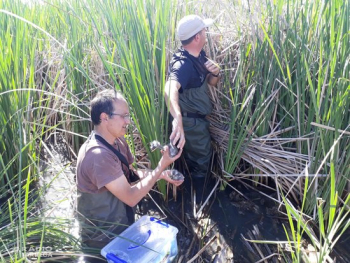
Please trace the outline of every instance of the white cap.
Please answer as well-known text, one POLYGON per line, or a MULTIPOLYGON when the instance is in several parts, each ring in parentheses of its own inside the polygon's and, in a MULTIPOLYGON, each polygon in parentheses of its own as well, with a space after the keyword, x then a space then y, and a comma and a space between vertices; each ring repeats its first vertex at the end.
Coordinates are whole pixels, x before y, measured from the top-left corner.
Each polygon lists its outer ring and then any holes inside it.
POLYGON ((190 15, 183 17, 179 22, 177 28, 177 34, 179 38, 181 41, 186 40, 190 38, 202 30, 203 28, 211 26, 213 24, 213 20, 211 19, 203 19, 197 15, 190 15))

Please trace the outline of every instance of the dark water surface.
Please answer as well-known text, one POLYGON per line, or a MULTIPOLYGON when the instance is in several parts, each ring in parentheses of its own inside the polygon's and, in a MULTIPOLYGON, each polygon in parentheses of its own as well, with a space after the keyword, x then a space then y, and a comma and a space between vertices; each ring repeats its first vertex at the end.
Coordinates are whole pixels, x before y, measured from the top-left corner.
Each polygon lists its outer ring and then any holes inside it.
MULTIPOLYGON (((163 219, 172 225, 178 228, 179 232, 177 238, 179 249, 179 259, 186 262, 195 256, 210 240, 214 240, 211 245, 206 247, 194 262, 218 262, 218 255, 223 255, 220 251, 227 245, 233 253, 233 260, 237 263, 256 262, 262 257, 253 256, 257 249, 249 250, 248 243, 254 248, 253 244, 245 242, 242 236, 250 240, 249 233, 258 228, 261 234, 257 239, 266 240, 277 240, 286 241, 287 239, 283 228, 283 224, 290 228, 285 216, 278 212, 276 203, 253 189, 248 189, 238 182, 231 185, 243 194, 245 198, 229 187, 222 191, 216 190, 209 203, 204 210, 203 220, 193 219, 193 204, 191 198, 191 181, 186 179, 184 185, 177 189, 177 200, 175 201, 171 191, 169 193, 169 200, 164 201, 159 193, 150 192, 155 201, 154 203, 151 198, 145 198, 141 207, 141 214, 149 214, 163 219)), ((74 201, 75 195, 71 195, 75 184, 74 176, 75 172, 65 168, 66 159, 59 157, 45 174, 44 179, 39 185, 50 185, 44 198, 46 210, 50 212, 50 216, 62 218, 63 217, 72 218, 74 213, 74 201), (60 175, 51 183, 52 178, 56 173, 60 175)), ((350 229, 340 237, 331 256, 337 258, 337 262, 350 262, 350 251, 348 247, 350 240, 350 229)), ((268 245, 271 251, 267 251, 263 245, 258 245, 265 257, 272 254, 277 247, 276 245, 268 245)), ((207 196, 215 184, 212 181, 205 194, 207 196)), ((265 193, 277 200, 275 192, 265 193)), ((266 262, 274 262, 278 257, 272 257, 266 262)), ((225 262, 233 262, 231 259, 225 262)))
MULTIPOLYGON (((260 239, 265 240, 279 240, 283 241, 287 240, 283 228, 283 223, 288 225, 288 221, 277 211, 277 207, 274 201, 262 195, 256 191, 239 187, 239 191, 243 193, 244 197, 237 193, 228 186, 223 192, 217 189, 204 210, 202 220, 195 219, 193 216, 193 207, 190 192, 190 185, 184 185, 182 189, 177 191, 177 201, 174 200, 169 192, 169 201, 162 201, 157 194, 151 194, 155 201, 161 208, 167 217, 165 220, 179 229, 177 238, 179 247, 179 259, 182 255, 182 262, 187 262, 212 238, 216 239, 210 246, 206 247, 200 257, 194 262, 215 262, 215 260, 220 254, 220 250, 227 246, 232 250, 234 263, 256 262, 262 258, 255 255, 256 251, 251 252, 249 248, 243 240, 241 235, 250 240, 248 233, 257 228, 260 232, 260 239), (193 238, 196 233, 200 238, 194 242, 193 238)), ((152 200, 148 199, 142 202, 143 213, 153 214, 154 216, 164 217, 164 215, 155 205, 152 200)), ((262 244, 261 246, 265 256, 271 255, 273 251, 265 250, 262 244)), ((208 195, 212 188, 208 187, 206 193, 208 195)), ((278 246, 270 245, 271 248, 276 247, 276 251, 278 246)), ((224 262, 233 262, 231 259, 224 262)), ((226 257, 221 252, 222 258, 226 257)), ((274 198, 274 193, 270 193, 274 198)), ((227 257, 230 258, 229 252, 227 257)))
MULTIPOLYGON (((238 189, 246 197, 246 199, 230 188, 226 188, 226 190, 218 192, 215 200, 210 212, 210 218, 217 223, 218 231, 232 250, 234 255, 234 262, 255 262, 262 258, 253 255, 258 253, 256 250, 250 251, 249 245, 255 246, 251 243, 244 242, 243 236, 247 239, 254 239, 274 241, 277 240, 284 241, 286 238, 282 224, 289 224, 278 212, 276 204, 270 199, 252 190, 238 189), (250 238, 248 232, 252 232, 256 228, 260 233, 260 235, 256 234, 250 238)), ((266 251, 261 247, 265 257, 271 255, 272 251, 266 251)), ((258 246, 263 247, 263 245, 258 246)))

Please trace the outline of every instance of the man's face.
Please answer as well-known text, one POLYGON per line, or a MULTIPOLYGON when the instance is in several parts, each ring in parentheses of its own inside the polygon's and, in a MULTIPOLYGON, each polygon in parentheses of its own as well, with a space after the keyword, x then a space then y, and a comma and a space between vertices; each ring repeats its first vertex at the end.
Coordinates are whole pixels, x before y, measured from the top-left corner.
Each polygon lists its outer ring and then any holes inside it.
POLYGON ((125 135, 127 131, 127 127, 130 123, 130 115, 128 105, 125 100, 119 100, 113 102, 113 107, 114 109, 108 119, 108 123, 107 128, 110 133, 116 138, 117 138, 121 137, 125 135))
POLYGON ((206 33, 207 31, 205 27, 204 29, 203 29, 198 33, 200 38, 200 43, 199 41, 201 48, 203 48, 206 43, 207 39, 206 37, 206 33))

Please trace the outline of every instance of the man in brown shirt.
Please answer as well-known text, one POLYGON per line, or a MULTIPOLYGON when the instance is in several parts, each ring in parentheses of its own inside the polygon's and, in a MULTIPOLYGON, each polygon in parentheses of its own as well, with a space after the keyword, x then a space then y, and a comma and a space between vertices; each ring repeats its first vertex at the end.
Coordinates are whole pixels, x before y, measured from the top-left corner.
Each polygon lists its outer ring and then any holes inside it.
POLYGON ((79 150, 77 165, 78 209, 81 225, 82 242, 91 247, 102 248, 117 234, 121 233, 126 227, 134 222, 134 212, 133 207, 147 194, 159 179, 163 179, 177 186, 184 181, 174 181, 169 178, 170 170, 164 170, 181 155, 181 151, 173 158, 169 156, 169 149, 165 146, 157 167, 152 171, 136 170, 135 174, 141 179, 136 183, 131 183, 130 177, 133 172, 130 169, 134 159, 124 137, 127 131, 127 127, 130 123, 130 116, 127 102, 122 95, 114 90, 106 90, 97 94, 91 103, 91 119, 94 125, 94 130, 87 140, 79 150), (115 150, 119 151, 120 156, 115 150))

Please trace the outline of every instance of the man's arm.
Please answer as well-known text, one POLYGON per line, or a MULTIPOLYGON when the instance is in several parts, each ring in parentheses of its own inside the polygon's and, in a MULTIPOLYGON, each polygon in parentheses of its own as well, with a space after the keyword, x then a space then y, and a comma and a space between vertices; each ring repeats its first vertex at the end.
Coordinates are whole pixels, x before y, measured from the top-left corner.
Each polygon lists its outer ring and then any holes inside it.
POLYGON ((151 189, 154 185, 160 176, 161 172, 166 168, 158 165, 154 170, 149 172, 144 178, 134 185, 130 185, 127 180, 125 176, 121 176, 109 183, 104 186, 110 191, 110 192, 124 203, 132 207, 136 205, 151 189))
POLYGON ((213 74, 209 74, 208 81, 208 83, 212 86, 216 86, 220 77, 219 74, 217 74, 214 76, 213 74))
POLYGON ((210 60, 209 60, 205 62, 205 65, 208 70, 210 73, 207 80, 210 85, 215 86, 217 85, 219 79, 220 69, 218 65, 214 62, 210 60))
POLYGON ((170 112, 173 117, 172 128, 172 132, 170 136, 170 139, 173 143, 175 145, 179 148, 182 149, 185 143, 185 137, 183 127, 181 111, 179 104, 179 92, 178 92, 181 87, 181 85, 178 81, 172 80, 168 80, 165 85, 165 92, 164 94, 167 105, 170 112))
MULTIPOLYGON (((165 180, 170 183, 176 186, 178 186, 182 184, 183 180, 175 180, 171 179, 170 175, 172 170, 164 170, 161 174, 158 180, 162 179, 165 180)), ((151 171, 150 169, 141 169, 135 170, 136 169, 132 170, 137 174, 140 179, 141 180, 142 180, 148 176, 151 171)))
POLYGON ((128 182, 125 176, 121 176, 109 183, 104 186, 110 191, 110 192, 124 203, 132 207, 136 205, 151 189, 157 181, 161 176, 163 171, 173 162, 181 156, 182 150, 174 157, 169 157, 169 148, 166 146, 164 149, 163 155, 157 166, 153 171, 149 171, 147 175, 141 180, 137 183, 131 186, 128 182))

